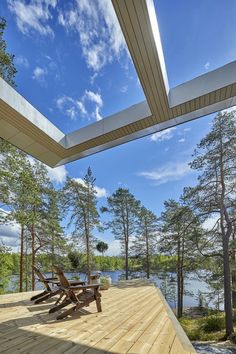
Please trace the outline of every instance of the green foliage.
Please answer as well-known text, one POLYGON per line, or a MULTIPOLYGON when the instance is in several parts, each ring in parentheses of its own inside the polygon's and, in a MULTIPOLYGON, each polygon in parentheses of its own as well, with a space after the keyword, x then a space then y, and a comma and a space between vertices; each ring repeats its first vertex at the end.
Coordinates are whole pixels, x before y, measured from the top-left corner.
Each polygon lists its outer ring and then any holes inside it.
POLYGON ((110 277, 105 276, 101 276, 100 279, 100 283, 101 285, 110 286, 110 277))
MULTIPOLYGON (((2 158, 0 162, 0 199, 10 212, 6 214, 5 221, 9 223, 17 221, 21 227, 21 231, 20 286, 20 291, 23 290, 22 280, 26 279, 25 286, 25 290, 28 289, 27 279, 27 274, 31 271, 31 267, 35 264, 35 255, 42 250, 51 254, 51 263, 55 263, 55 258, 65 247, 65 242, 63 238, 63 232, 60 223, 60 213, 58 205, 58 193, 53 187, 50 181, 46 167, 41 163, 36 161, 31 162, 26 154, 5 142, 1 140, 0 149, 2 158), (31 264, 29 264, 29 252, 31 255, 31 264)), ((32 271, 32 285, 34 288, 34 274, 32 271)))
POLYGON ((217 257, 222 259, 223 271, 224 298, 226 321, 226 336, 229 337, 233 331, 232 304, 231 272, 230 265, 230 240, 233 236, 233 232, 235 223, 235 213, 236 207, 235 203, 236 177, 236 111, 228 112, 223 111, 217 114, 213 121, 212 129, 201 141, 198 145, 194 155, 194 159, 190 164, 191 168, 199 172, 198 182, 197 186, 185 189, 185 199, 202 221, 216 219, 212 228, 205 232, 204 237, 195 237, 197 248, 203 257, 217 257))
POLYGON ((3 38, 4 31, 6 28, 6 21, 4 18, 0 17, 0 77, 1 77, 12 86, 15 86, 14 79, 15 74, 16 75, 17 71, 14 65, 14 55, 12 55, 7 52, 7 46, 5 41, 3 38))
POLYGON ((68 256, 71 266, 74 271, 79 271, 81 270, 82 260, 82 256, 79 252, 75 251, 70 251, 68 254, 68 256))
MULTIPOLYGON (((52 270, 52 263, 51 254, 42 253, 38 253, 40 254, 36 255, 36 262, 44 272, 51 272, 52 270)), ((69 271, 71 270, 71 265, 69 260, 67 256, 61 255, 56 255, 55 258, 55 264, 60 266, 61 268, 66 270, 69 271)))
POLYGON ((103 256, 104 252, 108 250, 108 244, 102 241, 99 241, 96 246, 97 251, 101 253, 102 253, 103 256))
POLYGON ((108 205, 107 210, 111 216, 111 220, 107 223, 107 227, 111 228, 112 231, 116 239, 120 240, 123 253, 125 257, 126 279, 128 279, 128 267, 129 263, 128 260, 130 249, 130 237, 134 236, 136 231, 137 221, 137 214, 140 206, 140 202, 132 195, 128 189, 118 188, 107 200, 108 205))
POLYGON ((177 276, 177 313, 178 317, 181 317, 183 312, 183 303, 185 280, 185 276, 186 272, 196 269, 196 259, 197 251, 195 243, 195 235, 197 234, 202 235, 202 230, 198 219, 190 208, 184 204, 182 200, 180 202, 170 199, 164 203, 165 208, 161 215, 161 221, 162 225, 160 238, 159 241, 159 248, 160 252, 169 255, 175 256, 177 276))
POLYGON ((186 333, 190 340, 205 341, 217 341, 221 340, 224 336, 225 330, 225 317, 221 314, 218 313, 217 315, 212 315, 205 317, 182 317, 179 321, 186 333))
POLYGON ((154 213, 143 206, 142 206, 137 209, 137 222, 136 235, 135 239, 131 248, 134 255, 140 259, 142 263, 142 269, 146 271, 147 277, 148 279, 150 275, 151 261, 151 255, 156 252, 157 239, 157 235, 159 230, 158 219, 154 213))
POLYGON ((124 268, 124 259, 119 257, 111 256, 103 256, 101 261, 101 257, 99 256, 94 256, 95 268, 99 270, 106 271, 112 270, 112 271, 125 269, 124 268))
POLYGON ((0 245, 0 294, 1 294, 5 293, 7 286, 9 282, 9 276, 12 275, 13 264, 13 260, 11 256, 8 248, 2 245, 0 245))
POLYGON ((95 227, 99 227, 99 214, 97 208, 97 203, 96 192, 94 184, 95 180, 92 173, 91 168, 88 169, 83 181, 77 181, 73 179, 68 178, 63 190, 64 195, 63 200, 64 210, 70 213, 70 221, 69 225, 73 227, 73 239, 81 248, 81 245, 86 252, 87 258, 87 271, 88 279, 90 278, 92 262, 92 257, 95 241, 93 234, 95 227))
POLYGON ((205 318, 202 322, 201 329, 208 333, 212 332, 219 331, 225 328, 225 321, 224 317, 215 315, 205 318))

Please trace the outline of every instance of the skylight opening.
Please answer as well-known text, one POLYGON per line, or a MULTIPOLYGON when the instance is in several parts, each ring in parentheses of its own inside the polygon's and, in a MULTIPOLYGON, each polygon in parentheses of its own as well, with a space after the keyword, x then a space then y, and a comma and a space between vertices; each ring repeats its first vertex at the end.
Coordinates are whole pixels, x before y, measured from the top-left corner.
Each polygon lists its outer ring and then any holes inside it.
POLYGON ((16 80, 20 93, 25 97, 54 124, 66 134, 100 120, 145 99, 144 95, 131 59, 111 1, 96 1, 91 0, 66 2, 32 2, 28 5, 17 0, 8 1, 7 12, 4 16, 9 19, 9 25, 17 28, 13 46, 18 74, 16 80), (31 85, 30 95, 25 95, 31 85))
POLYGON ((235 20, 236 12, 236 4, 234 0, 229 0, 227 3, 219 1, 209 0, 200 0, 195 2, 183 1, 174 2, 170 0, 161 1, 154 0, 159 26, 169 82, 170 87, 174 87, 182 83, 220 67, 236 59, 236 51, 235 40, 236 24, 235 20))

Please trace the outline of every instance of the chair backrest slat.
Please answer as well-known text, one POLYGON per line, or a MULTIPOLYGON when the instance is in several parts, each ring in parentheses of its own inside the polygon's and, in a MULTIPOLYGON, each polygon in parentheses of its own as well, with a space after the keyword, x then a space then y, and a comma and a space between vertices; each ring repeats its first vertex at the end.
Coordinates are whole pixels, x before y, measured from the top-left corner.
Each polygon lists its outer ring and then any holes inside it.
POLYGON ((35 273, 38 277, 39 279, 44 285, 48 291, 51 291, 51 289, 47 281, 46 282, 46 278, 44 276, 37 267, 33 266, 33 269, 35 273))
POLYGON ((70 285, 69 281, 68 281, 63 272, 58 266, 54 265, 53 268, 53 270, 59 281, 62 286, 69 287, 70 285))

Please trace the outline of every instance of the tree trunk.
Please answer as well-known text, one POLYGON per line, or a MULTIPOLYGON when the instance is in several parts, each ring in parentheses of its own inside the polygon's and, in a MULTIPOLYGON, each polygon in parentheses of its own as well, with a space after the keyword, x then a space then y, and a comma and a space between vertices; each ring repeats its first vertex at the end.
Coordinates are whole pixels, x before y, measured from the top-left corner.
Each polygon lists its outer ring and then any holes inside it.
POLYGON ((27 293, 28 289, 28 237, 26 232, 25 243, 25 290, 27 293))
MULTIPOLYGON (((236 308, 236 253, 234 247, 236 246, 233 246, 233 248, 231 252, 232 254, 231 260, 231 264, 232 282, 232 300, 233 308, 236 308)), ((233 235, 232 237, 234 242, 233 243, 234 245, 235 239, 235 235, 233 231, 233 235)))
POLYGON ((234 331, 233 326, 233 318, 232 299, 231 276, 230 266, 229 251, 229 243, 230 237, 232 233, 232 225, 230 221, 228 213, 224 203, 225 199, 225 186, 224 163, 224 158, 223 160, 224 155, 223 144, 222 136, 220 134, 220 180, 221 184, 220 205, 220 223, 223 245, 223 251, 224 285, 224 301, 225 313, 226 335, 227 339, 234 331), (227 226, 227 232, 225 226, 225 222, 227 226))
POLYGON ((35 233, 34 224, 32 224, 31 230, 32 246, 32 262, 31 267, 32 265, 32 291, 36 290, 35 289, 35 275, 34 271, 35 261, 35 233))
POLYGON ((90 255, 89 242, 89 238, 87 235, 86 240, 86 246, 87 262, 87 275, 88 283, 90 283, 91 269, 90 255))
POLYGON ((54 276, 53 266, 55 265, 55 257, 54 242, 54 234, 52 231, 52 240, 51 251, 52 255, 51 256, 51 264, 52 271, 51 273, 53 278, 54 276))
POLYGON ((180 252, 180 246, 181 248, 180 242, 179 235, 178 238, 178 248, 177 253, 178 251, 177 258, 177 317, 181 317, 182 316, 181 305, 182 300, 181 291, 182 286, 181 285, 181 269, 180 252))
POLYGON ((128 243, 126 240, 125 245, 125 277, 127 281, 128 279, 128 267, 129 269, 128 262, 128 243))
POLYGON ((179 317, 182 317, 183 313, 183 303, 184 287, 183 272, 183 268, 181 264, 180 271, 180 302, 179 317))
POLYGON ((180 299, 180 317, 182 317, 183 313, 183 306, 184 288, 184 260, 185 244, 185 240, 184 235, 182 235, 181 240, 181 249, 180 266, 180 292, 181 290, 180 299))
POLYGON ((150 269, 149 254, 149 247, 148 236, 147 225, 145 222, 145 233, 146 249, 146 264, 147 270, 146 268, 147 275, 147 279, 151 278, 150 277, 150 269))
POLYGON ((23 290, 23 268, 24 252, 24 225, 21 225, 21 230, 20 253, 20 268, 19 285, 19 291, 22 292, 23 290))
POLYGON ((223 240, 223 244, 224 266, 224 301, 225 315, 226 335, 227 339, 234 331, 233 326, 233 314, 232 310, 231 287, 230 266, 229 257, 229 249, 228 238, 224 236, 223 240))

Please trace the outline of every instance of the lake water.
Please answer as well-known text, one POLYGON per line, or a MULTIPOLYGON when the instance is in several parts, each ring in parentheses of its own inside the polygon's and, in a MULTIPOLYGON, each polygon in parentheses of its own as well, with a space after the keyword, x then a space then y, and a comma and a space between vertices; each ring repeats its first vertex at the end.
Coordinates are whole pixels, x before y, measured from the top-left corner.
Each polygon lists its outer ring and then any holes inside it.
MULTIPOLYGON (((184 307, 191 307, 198 306, 199 302, 199 292, 201 292, 204 299, 206 299, 209 292, 207 284, 202 281, 199 281, 193 274, 189 274, 186 280, 185 284, 184 307)), ((152 274, 150 278, 161 290, 171 308, 176 308, 176 292, 177 288, 176 283, 176 273, 161 273, 159 274, 152 274)), ((101 276, 110 276, 113 284, 124 278, 124 271, 103 271, 101 276)), ((82 281, 87 279, 85 273, 72 273, 68 272, 64 274, 69 278, 73 278, 75 275, 79 276, 82 281)), ((18 280, 18 276, 12 276, 11 281, 9 284, 8 291, 13 291, 16 286, 18 280)), ((145 273, 136 272, 130 274, 129 278, 145 278, 145 273)), ((36 284, 36 290, 42 289, 42 285, 39 281, 36 284)), ((213 303, 209 302, 208 306, 214 307, 213 303)), ((45 275, 50 277, 52 273, 45 273, 45 275)))

